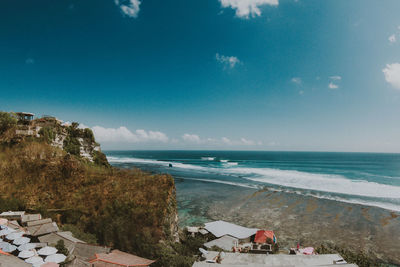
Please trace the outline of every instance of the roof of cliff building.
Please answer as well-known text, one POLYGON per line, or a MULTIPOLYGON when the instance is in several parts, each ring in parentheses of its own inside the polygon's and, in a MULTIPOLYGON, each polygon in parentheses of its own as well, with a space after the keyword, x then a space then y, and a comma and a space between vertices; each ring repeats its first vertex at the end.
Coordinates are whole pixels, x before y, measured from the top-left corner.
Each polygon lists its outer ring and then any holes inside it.
POLYGON ((130 266, 147 266, 151 264, 155 261, 139 257, 138 256, 116 250, 114 250, 110 253, 105 253, 95 254, 95 259, 91 260, 90 263, 97 262, 95 261, 100 261, 117 265, 125 266, 129 267, 130 266))

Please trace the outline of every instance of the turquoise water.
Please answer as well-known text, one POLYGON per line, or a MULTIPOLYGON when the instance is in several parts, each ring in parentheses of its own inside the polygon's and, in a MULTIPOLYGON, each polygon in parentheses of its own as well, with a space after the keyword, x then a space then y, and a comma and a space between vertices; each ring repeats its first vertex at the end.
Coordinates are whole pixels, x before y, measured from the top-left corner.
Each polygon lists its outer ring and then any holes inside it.
MULTIPOLYGON (((300 152, 219 151, 105 151, 109 161, 114 166, 125 168, 138 167, 152 172, 163 173, 170 173, 176 179, 183 179, 186 183, 191 181, 197 186, 196 190, 201 190, 199 182, 219 184, 219 188, 225 184, 227 190, 233 186, 237 188, 252 188, 257 189, 266 188, 281 191, 352 203, 375 206, 400 212, 400 154, 350 153, 300 152)), ((186 186, 180 190, 190 190, 190 186, 186 186)))

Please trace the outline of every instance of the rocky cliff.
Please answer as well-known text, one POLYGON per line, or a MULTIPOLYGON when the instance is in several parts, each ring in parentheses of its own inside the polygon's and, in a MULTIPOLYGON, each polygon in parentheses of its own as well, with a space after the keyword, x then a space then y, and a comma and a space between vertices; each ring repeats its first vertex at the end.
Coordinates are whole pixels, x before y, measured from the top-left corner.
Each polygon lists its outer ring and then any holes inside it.
POLYGON ((99 243, 143 256, 158 257, 152 253, 160 241, 169 242, 177 239, 177 215, 174 179, 168 175, 154 175, 137 170, 121 170, 110 167, 105 156, 99 148, 90 129, 79 129, 77 123, 69 126, 53 125, 42 125, 34 134, 26 135, 17 132, 19 126, 10 114, 0 113, 0 199, 0 211, 21 209, 39 212, 52 217, 62 225, 74 225, 83 231, 95 235, 99 243))

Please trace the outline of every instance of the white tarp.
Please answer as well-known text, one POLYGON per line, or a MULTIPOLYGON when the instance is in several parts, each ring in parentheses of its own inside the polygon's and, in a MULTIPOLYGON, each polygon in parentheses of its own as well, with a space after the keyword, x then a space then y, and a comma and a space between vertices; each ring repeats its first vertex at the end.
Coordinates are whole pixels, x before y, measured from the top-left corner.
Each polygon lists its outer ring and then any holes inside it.
POLYGON ((206 223, 204 228, 215 236, 219 238, 225 235, 229 235, 233 237, 235 237, 239 239, 245 239, 251 236, 256 234, 256 232, 260 229, 252 228, 247 228, 223 221, 213 221, 215 222, 206 223))

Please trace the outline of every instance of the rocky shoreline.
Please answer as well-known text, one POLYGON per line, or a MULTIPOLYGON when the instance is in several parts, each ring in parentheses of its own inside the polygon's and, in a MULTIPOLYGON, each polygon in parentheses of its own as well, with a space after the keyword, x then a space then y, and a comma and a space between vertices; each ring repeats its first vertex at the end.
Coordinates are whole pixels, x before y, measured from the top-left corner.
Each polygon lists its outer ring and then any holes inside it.
MULTIPOLYGON (((176 183, 178 190, 178 204, 181 209, 192 205, 191 215, 206 218, 213 220, 224 220, 250 227, 267 228, 275 231, 281 248, 288 248, 295 246, 299 241, 302 245, 317 246, 323 244, 334 244, 355 251, 362 251, 368 255, 387 263, 400 264, 400 218, 398 213, 378 208, 329 200, 289 193, 264 190, 259 191, 251 189, 225 185, 209 184, 208 186, 203 183, 201 188, 207 187, 208 198, 200 192, 193 190, 191 200, 186 196, 179 196, 179 189, 187 181, 181 181, 176 183), (200 202, 197 208, 195 202, 200 202), (182 204, 183 197, 186 202, 182 204)), ((180 218, 181 222, 186 218, 180 218)))

